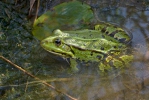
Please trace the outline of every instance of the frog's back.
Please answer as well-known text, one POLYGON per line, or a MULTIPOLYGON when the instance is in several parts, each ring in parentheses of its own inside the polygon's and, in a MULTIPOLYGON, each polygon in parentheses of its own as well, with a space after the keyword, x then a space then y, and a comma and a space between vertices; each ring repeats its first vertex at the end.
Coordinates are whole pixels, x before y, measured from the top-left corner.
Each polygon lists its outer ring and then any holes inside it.
POLYGON ((118 43, 107 40, 103 38, 86 39, 82 39, 77 37, 72 38, 68 37, 66 37, 62 39, 64 43, 65 44, 70 46, 73 47, 84 50, 89 50, 94 52, 98 52, 107 53, 111 51, 118 51, 123 50, 121 49, 127 47, 121 43, 118 43))
POLYGON ((132 37, 131 36, 131 35, 125 32, 122 28, 118 27, 115 25, 108 24, 104 23, 106 24, 100 24, 95 26, 95 30, 86 29, 80 30, 70 31, 66 31, 56 30, 55 33, 56 34, 63 37, 63 36, 66 37, 64 36, 69 37, 73 37, 85 39, 94 39, 98 38, 101 39, 103 39, 101 38, 106 39, 110 41, 119 43, 123 43, 125 44, 130 42, 132 37))

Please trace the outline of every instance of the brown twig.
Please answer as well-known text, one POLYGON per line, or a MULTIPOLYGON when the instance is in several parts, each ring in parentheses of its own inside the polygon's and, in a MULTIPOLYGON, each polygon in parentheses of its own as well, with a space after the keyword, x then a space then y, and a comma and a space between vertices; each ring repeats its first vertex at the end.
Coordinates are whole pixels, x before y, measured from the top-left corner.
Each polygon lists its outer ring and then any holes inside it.
POLYGON ((66 96, 72 100, 77 100, 77 99, 73 97, 68 94, 61 91, 57 89, 53 86, 42 80, 37 77, 36 77, 22 68, 19 66, 15 64, 9 60, 2 56, 0 56, 1 59, 2 57, 2 59, 16 68, 20 70, 31 77, 39 81, 45 85, 60 93, 66 96))
POLYGON ((32 9, 35 2, 35 0, 30 0, 30 4, 29 15, 30 17, 32 9))
POLYGON ((37 18, 38 12, 39 10, 40 0, 37 0, 37 6, 36 10, 35 17, 33 21, 33 24, 37 18))

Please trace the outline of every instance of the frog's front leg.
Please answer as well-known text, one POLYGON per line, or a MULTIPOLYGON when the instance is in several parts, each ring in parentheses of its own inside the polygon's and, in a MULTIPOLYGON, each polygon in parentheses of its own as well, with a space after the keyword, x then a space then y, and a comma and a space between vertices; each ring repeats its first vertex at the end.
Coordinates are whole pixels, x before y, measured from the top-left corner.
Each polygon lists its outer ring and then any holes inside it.
POLYGON ((107 70, 111 69, 111 66, 108 64, 104 64, 104 62, 101 62, 98 66, 99 70, 103 72, 105 72, 105 70, 107 70))
POLYGON ((74 59, 70 58, 70 66, 72 71, 74 72, 78 72, 79 70, 77 67, 78 63, 77 63, 76 59, 74 59))

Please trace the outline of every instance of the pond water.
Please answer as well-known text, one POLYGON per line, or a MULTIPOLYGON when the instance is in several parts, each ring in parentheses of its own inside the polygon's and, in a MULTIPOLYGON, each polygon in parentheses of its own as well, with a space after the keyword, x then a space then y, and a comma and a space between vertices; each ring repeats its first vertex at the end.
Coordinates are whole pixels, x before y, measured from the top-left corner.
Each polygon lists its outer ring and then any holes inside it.
MULTIPOLYGON (((121 70, 110 72, 105 75, 100 75, 99 73, 97 74, 95 70, 91 72, 91 69, 83 69, 81 70, 86 70, 74 75, 70 76, 71 78, 72 79, 66 82, 56 83, 58 82, 53 82, 53 84, 57 86, 56 84, 61 87, 60 89, 81 100, 94 100, 98 99, 103 100, 133 100, 133 99, 137 100, 142 99, 146 100, 149 98, 148 93, 149 95, 149 80, 148 82, 149 74, 148 75, 149 67, 149 48, 148 44, 149 32, 149 11, 147 7, 149 7, 148 6, 144 4, 149 2, 134 1, 128 2, 123 1, 119 3, 113 1, 110 6, 108 1, 102 1, 102 3, 99 1, 90 2, 88 1, 93 8, 94 9, 94 13, 96 17, 99 21, 107 22, 116 24, 130 32, 133 36, 133 38, 131 44, 131 50, 135 58, 132 64, 128 68, 121 70), (104 7, 107 6, 108 4, 108 7, 104 7)), ((94 67, 94 65, 91 66, 94 67)))
MULTIPOLYGON (((94 67, 97 64, 88 66, 90 67, 85 67, 81 64, 79 65, 84 67, 77 73, 64 73, 66 68, 70 66, 67 61, 61 58, 55 57, 56 56, 48 53, 38 54, 43 56, 44 56, 42 60, 42 64, 38 64, 38 67, 31 67, 36 65, 30 65, 31 68, 25 68, 28 70, 32 69, 31 72, 41 79, 46 81, 61 91, 68 94, 77 99, 82 100, 148 100, 149 96, 149 37, 149 8, 148 10, 149 2, 147 1, 133 1, 135 0, 118 2, 120 0, 111 1, 111 2, 96 0, 92 1, 88 0, 89 1, 84 1, 89 4, 93 7, 94 13, 97 19, 104 22, 114 23, 121 27, 125 29, 133 35, 132 41, 130 45, 130 49, 135 58, 131 65, 126 68, 114 70, 103 74, 98 73, 94 67)), ((19 99, 23 100, 24 98, 29 100, 32 99, 43 100, 41 99, 50 100, 52 99, 57 100, 71 100, 66 95, 61 94, 33 79, 19 72, 18 79, 14 78, 13 82, 1 82, 0 91, 1 96, 2 94, 2 88, 7 87, 6 91, 7 93, 0 97, 5 100, 6 99, 19 99), (26 77, 22 80, 20 76, 22 76, 26 77), (10 89, 8 89, 9 87, 14 87, 10 89), (3 84, 6 83, 6 86, 3 84)), ((37 62, 31 61, 29 62, 24 60, 22 64, 19 62, 20 65, 26 65, 35 63, 37 62)), ((1 77, 6 74, 1 71, 1 77)), ((7 79, 11 79, 11 76, 7 75, 10 77, 7 79)), ((38 55, 36 54, 34 55, 30 54, 33 56, 38 55)), ((14 72, 14 77, 16 74, 14 72)), ((38 45, 40 44, 35 44, 38 45)), ((46 51, 41 51, 44 52, 46 51)), ((17 70, 12 70, 15 71, 17 70)))

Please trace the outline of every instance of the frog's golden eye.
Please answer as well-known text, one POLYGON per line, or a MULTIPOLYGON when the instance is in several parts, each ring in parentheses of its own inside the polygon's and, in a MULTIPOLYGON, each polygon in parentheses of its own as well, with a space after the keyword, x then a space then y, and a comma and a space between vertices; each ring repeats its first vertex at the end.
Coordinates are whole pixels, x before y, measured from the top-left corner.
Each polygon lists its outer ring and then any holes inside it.
POLYGON ((61 40, 59 39, 55 39, 55 41, 54 41, 57 46, 60 46, 61 44, 61 40))

